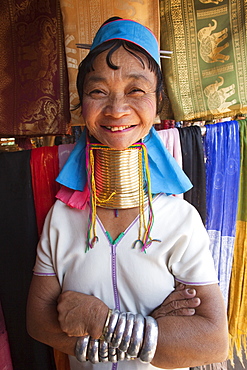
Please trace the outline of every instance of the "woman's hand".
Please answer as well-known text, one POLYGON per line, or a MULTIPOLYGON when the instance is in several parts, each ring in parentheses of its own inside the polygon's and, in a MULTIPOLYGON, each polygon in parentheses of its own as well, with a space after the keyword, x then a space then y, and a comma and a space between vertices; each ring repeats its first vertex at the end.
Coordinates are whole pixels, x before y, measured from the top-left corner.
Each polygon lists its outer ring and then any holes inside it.
POLYGON ((184 284, 178 284, 173 292, 171 292, 169 296, 165 299, 161 305, 154 310, 151 314, 155 319, 165 316, 191 316, 195 314, 195 309, 201 304, 200 299, 196 297, 196 290, 191 288, 187 289, 184 284))
MULTIPOLYGON (((101 336, 108 312, 108 307, 99 299, 93 296, 71 291, 66 291, 59 296, 57 309, 58 313, 58 318, 62 331, 66 333, 69 336, 80 336, 89 335, 96 339, 101 336)), ((196 297, 196 293, 195 289, 185 289, 185 285, 179 283, 176 288, 164 301, 161 305, 152 312, 152 316, 156 319, 162 316, 189 316, 194 315, 196 306, 197 308, 200 304, 200 299, 196 297)))
POLYGON ((101 336, 109 309, 101 300, 93 296, 80 293, 72 291, 66 291, 59 296, 58 301, 57 309, 58 313, 58 318, 62 331, 66 333, 69 336, 81 336, 90 335, 92 338, 97 339, 101 336))

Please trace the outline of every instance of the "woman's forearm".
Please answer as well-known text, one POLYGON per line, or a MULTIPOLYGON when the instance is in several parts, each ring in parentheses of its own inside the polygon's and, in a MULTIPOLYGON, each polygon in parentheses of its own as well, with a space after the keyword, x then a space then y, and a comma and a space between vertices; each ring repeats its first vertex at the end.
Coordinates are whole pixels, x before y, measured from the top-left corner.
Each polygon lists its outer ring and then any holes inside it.
POLYGON ((213 285, 202 287, 196 287, 197 295, 200 299, 201 303, 196 309, 195 315, 191 316, 166 316, 163 312, 162 305, 151 314, 158 321, 159 332, 158 343, 155 355, 152 362, 154 366, 165 368, 192 367, 207 364, 219 362, 226 360, 228 351, 228 336, 226 311, 224 305, 221 293, 217 285, 213 285))
POLYGON ((77 337, 70 337, 61 330, 57 317, 58 316, 56 306, 51 304, 45 308, 40 309, 39 305, 33 306, 29 299, 29 303, 27 307, 27 330, 30 336, 39 341, 70 355, 74 355, 74 351, 77 337))
POLYGON ((195 367, 201 365, 225 361, 227 357, 228 346, 227 343, 227 335, 226 331, 204 318, 197 315, 189 317, 178 316, 176 317, 170 316, 158 319, 159 334, 157 348, 152 364, 157 367, 166 368, 195 367))

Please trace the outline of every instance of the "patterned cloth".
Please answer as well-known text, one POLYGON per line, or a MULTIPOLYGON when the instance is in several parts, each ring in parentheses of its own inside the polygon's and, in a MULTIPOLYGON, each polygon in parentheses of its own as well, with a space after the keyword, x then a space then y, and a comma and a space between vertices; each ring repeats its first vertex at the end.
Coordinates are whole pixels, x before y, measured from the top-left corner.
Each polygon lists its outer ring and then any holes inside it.
POLYGON ((1 73, 0 84, 0 137, 23 136, 37 136, 65 134, 70 120, 68 86, 67 70, 65 60, 62 19, 58 0, 48 0, 44 1, 34 0, 30 1, 0 0, 0 7, 1 20, 0 25, 0 43, 1 47, 0 60, 0 69, 1 73))
POLYGON ((246 343, 247 345, 247 273, 246 269, 247 261, 247 209, 246 205, 247 193, 247 189, 246 185, 247 181, 247 120, 239 120, 240 134, 241 160, 241 172, 239 192, 237 222, 236 237, 233 261, 228 313, 229 319, 230 347, 230 354, 229 356, 232 361, 233 357, 233 350, 235 349, 240 360, 242 360, 242 345, 246 355, 247 351, 246 343))
MULTIPOLYGON (((171 102, 176 121, 200 119, 204 118, 208 120, 220 117, 230 117, 240 112, 247 113, 247 71, 246 67, 247 53, 246 35, 247 21, 246 1, 240 0, 188 0, 184 1, 178 0, 160 0, 161 26, 161 49, 174 51, 171 60, 164 59, 162 64, 169 98, 171 102)), ((172 118, 163 111, 163 118, 172 118)))
MULTIPOLYGON (((91 44, 94 37, 98 29, 104 21, 113 16, 117 16, 139 22, 148 27, 154 32, 155 36, 159 39, 160 30, 159 13, 159 0, 112 0, 102 1, 98 0, 94 1, 82 0, 60 0, 61 8, 63 15, 64 28, 66 51, 69 79, 70 100, 71 106, 77 105, 79 101, 76 86, 76 80, 78 67, 81 60, 84 59, 88 52, 87 50, 79 49, 76 47, 76 43, 91 44)), ((84 124, 79 109, 71 112, 72 124, 84 124)))
POLYGON ((230 121, 228 122, 223 122, 212 125, 206 125, 207 132, 205 138, 206 168, 207 219, 206 224, 206 228, 210 237, 211 243, 210 247, 212 252, 219 281, 220 287, 227 307, 229 286, 231 273, 233 252, 236 227, 236 221, 238 198, 238 188, 240 172, 239 130, 237 121, 230 121))

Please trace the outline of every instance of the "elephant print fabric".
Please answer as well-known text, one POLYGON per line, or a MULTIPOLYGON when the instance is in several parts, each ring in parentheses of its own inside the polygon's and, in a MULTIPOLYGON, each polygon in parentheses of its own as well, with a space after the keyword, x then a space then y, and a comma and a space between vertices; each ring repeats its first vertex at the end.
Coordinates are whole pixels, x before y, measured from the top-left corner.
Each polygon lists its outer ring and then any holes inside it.
POLYGON ((221 87, 224 83, 224 78, 220 76, 219 77, 220 82, 216 80, 214 84, 211 84, 207 86, 204 90, 204 94, 206 95, 207 99, 208 108, 212 114, 216 115, 219 113, 223 113, 230 112, 232 111, 228 108, 233 104, 237 103, 236 99, 227 102, 226 100, 230 97, 235 94, 235 85, 233 84, 226 87, 221 87))
POLYGON ((247 29, 247 15, 246 8, 247 0, 168 0, 159 0, 160 6, 160 42, 161 50, 168 50, 172 51, 171 59, 162 59, 161 64, 168 96, 173 116, 171 116, 167 103, 161 115, 161 119, 167 119, 172 117, 176 121, 206 121, 234 117, 240 113, 247 114, 247 70, 246 66, 247 54, 247 45, 246 41, 247 29))
POLYGON ((200 55, 203 60, 207 63, 221 62, 223 63, 229 60, 230 56, 222 53, 223 50, 229 47, 229 43, 227 42, 220 46, 217 46, 228 37, 228 30, 229 29, 225 28, 218 32, 215 32, 217 25, 217 21, 212 18, 212 25, 211 23, 206 27, 204 27, 198 31, 198 39, 200 43, 200 55))

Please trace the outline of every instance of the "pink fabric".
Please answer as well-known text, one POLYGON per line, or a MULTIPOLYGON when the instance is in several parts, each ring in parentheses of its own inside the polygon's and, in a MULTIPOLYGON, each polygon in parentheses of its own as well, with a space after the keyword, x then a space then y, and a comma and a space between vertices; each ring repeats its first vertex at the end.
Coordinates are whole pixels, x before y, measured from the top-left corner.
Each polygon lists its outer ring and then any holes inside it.
POLYGON ((67 160, 71 152, 74 148, 75 147, 75 143, 73 144, 62 144, 58 146, 58 152, 59 168, 59 172, 60 172, 67 160))
POLYGON ((182 155, 180 139, 179 133, 177 129, 178 128, 172 128, 168 129, 162 130, 157 131, 164 145, 172 156, 176 159, 177 162, 180 166, 182 169, 182 155))
MULTIPOLYGON (((169 152, 176 160, 180 167, 182 168, 182 154, 180 138, 177 128, 168 128, 170 129, 165 129, 157 131, 158 134, 164 145, 169 152)), ((177 194, 176 197, 183 198, 183 194, 177 194)))
POLYGON ((4 318, 1 306, 1 303, 0 305, 0 369, 9 370, 13 370, 12 362, 11 357, 8 339, 8 335, 6 330, 4 318))
POLYGON ((56 198, 60 200, 64 203, 73 208, 76 208, 82 210, 86 208, 87 203, 89 199, 90 193, 87 185, 86 184, 84 191, 80 191, 71 189, 64 186, 60 189, 56 196, 56 198))
MULTIPOLYGON (((56 198, 60 200, 64 203, 73 208, 76 208, 82 210, 86 208, 87 202, 88 202, 90 193, 89 192, 88 186, 86 184, 84 191, 80 191, 71 189, 64 186, 61 187, 56 196, 56 198)), ((75 144, 63 144, 58 146, 59 173, 60 172, 67 160, 71 152, 74 148, 75 144)))

